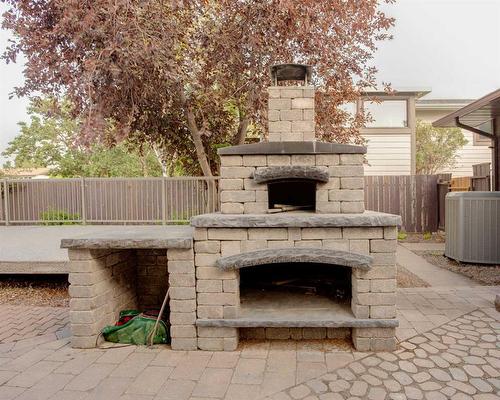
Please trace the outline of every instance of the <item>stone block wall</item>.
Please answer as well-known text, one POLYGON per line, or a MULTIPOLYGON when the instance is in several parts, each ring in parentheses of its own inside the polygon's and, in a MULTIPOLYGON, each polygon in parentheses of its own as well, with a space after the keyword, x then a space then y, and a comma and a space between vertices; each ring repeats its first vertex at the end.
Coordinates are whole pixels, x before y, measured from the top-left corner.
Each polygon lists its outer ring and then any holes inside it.
POLYGON ((157 309, 161 306, 168 287, 167 249, 141 249, 136 251, 136 264, 137 266, 136 287, 138 306, 139 310, 157 309))
POLYGON ((316 187, 316 213, 364 213, 364 154, 293 154, 291 155, 221 155, 220 190, 221 212, 225 214, 266 214, 268 209, 268 189, 267 184, 256 184, 253 178, 254 172, 260 168, 288 165, 297 166, 315 166, 328 168, 330 177, 328 183, 318 183, 316 187))
POLYGON ((115 323, 121 310, 128 309, 138 309, 159 308, 164 298, 166 291, 170 286, 170 315, 164 316, 170 319, 171 328, 172 348, 180 350, 194 350, 198 348, 197 332, 195 324, 196 318, 196 299, 194 253, 192 249, 169 249, 109 250, 69 249, 70 267, 70 319, 72 334, 72 346, 78 348, 90 348, 95 347, 98 336, 103 327, 115 323))
MULTIPOLYGON (((361 319, 392 319, 396 317, 396 278, 395 255, 397 240, 397 227, 389 227, 301 228, 194 228, 195 246, 196 287, 198 302, 197 315, 198 319, 212 319, 237 318, 239 309, 239 271, 235 270, 224 271, 216 267, 215 263, 219 258, 261 249, 296 247, 312 247, 333 249, 369 255, 373 258, 372 268, 368 271, 354 269, 352 273, 352 311, 355 317, 361 319)), ((230 350, 236 348, 238 340, 238 330, 234 328, 198 328, 198 348, 206 350, 230 350)), ((355 346, 359 349, 371 350, 390 349, 396 345, 394 328, 383 328, 379 333, 378 328, 354 329, 352 335, 355 346)), ((317 339, 336 336, 335 329, 298 329, 246 329, 242 331, 243 337, 264 338, 294 338, 315 336, 317 339)))
MULTIPOLYGON (((239 291, 239 271, 223 271, 215 266, 216 260, 223 256, 238 254, 241 250, 241 241, 246 239, 246 229, 214 229, 196 228, 194 233, 195 243, 194 247, 195 251, 197 305, 197 319, 213 319, 238 318, 240 300, 239 291)), ((238 344, 238 328, 198 327, 198 348, 205 350, 235 350, 238 344)))
POLYGON ((351 337, 351 328, 240 328, 240 339, 257 340, 285 340, 289 339, 294 340, 310 340, 333 339, 343 339, 351 337))
POLYGON ((273 86, 268 89, 269 96, 268 107, 269 110, 268 115, 269 123, 268 127, 269 133, 269 141, 311 141, 315 139, 315 118, 314 101, 315 89, 311 86, 273 86))
POLYGON ((70 301, 70 320, 72 335, 72 346, 78 348, 92 348, 96 346, 96 341, 101 330, 104 326, 114 324, 121 310, 137 308, 137 298, 135 286, 135 256, 133 251, 99 250, 76 250, 70 249, 68 253, 70 261, 69 287, 70 301))
POLYGON ((173 350, 197 350, 196 315, 196 309, 197 307, 195 285, 196 285, 193 248, 189 249, 167 249, 170 293, 170 305, 171 345, 173 350))

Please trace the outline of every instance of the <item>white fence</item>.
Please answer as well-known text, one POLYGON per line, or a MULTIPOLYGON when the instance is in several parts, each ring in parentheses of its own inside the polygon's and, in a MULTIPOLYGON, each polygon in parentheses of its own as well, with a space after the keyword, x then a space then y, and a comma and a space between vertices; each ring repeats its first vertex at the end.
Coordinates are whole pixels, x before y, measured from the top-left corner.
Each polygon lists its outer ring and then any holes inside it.
POLYGON ((49 224, 70 224, 74 223, 91 224, 166 224, 185 223, 194 215, 218 211, 218 177, 209 178, 201 177, 176 177, 174 178, 88 178, 33 180, 23 179, 9 179, 0 181, 0 224, 10 225, 49 224))

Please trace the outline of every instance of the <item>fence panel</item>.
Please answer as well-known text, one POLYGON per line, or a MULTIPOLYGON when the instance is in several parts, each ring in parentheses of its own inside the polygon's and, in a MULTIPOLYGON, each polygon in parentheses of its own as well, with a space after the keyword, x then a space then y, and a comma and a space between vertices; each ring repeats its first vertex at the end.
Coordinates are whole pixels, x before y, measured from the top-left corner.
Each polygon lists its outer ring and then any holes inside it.
MULTIPOLYGON (((193 215, 218 211, 219 207, 218 194, 218 178, 189 177, 177 178, 99 178, 32 180, 12 180, 4 181, 3 187, 8 189, 6 193, 2 192, 2 199, 0 207, 0 222, 7 223, 6 215, 10 224, 63 223, 116 224, 161 224, 187 222, 193 215)), ((402 215, 402 229, 411 232, 436 231, 439 225, 438 214, 438 175, 423 176, 365 176, 365 199, 366 209, 402 215)))
POLYGON ((428 231, 433 232, 437 230, 438 226, 438 205, 437 201, 438 197, 437 189, 438 175, 417 175, 415 176, 365 176, 365 203, 366 209, 371 210, 401 215, 402 219, 402 229, 408 232, 424 232, 428 231))
POLYGON ((68 223, 81 222, 81 211, 80 180, 76 179, 32 180, 23 179, 13 180, 11 179, 6 181, 6 188, 3 192, 5 206, 4 207, 4 217, 8 215, 8 223, 15 224, 27 224, 44 220, 53 220, 64 221, 68 223))
POLYGON ((90 178, 31 180, 25 179, 1 181, 0 212, 0 223, 24 225, 42 223, 136 224, 161 224, 187 222, 193 215, 218 211, 218 178, 190 177, 181 177, 177 178, 90 178))
POLYGON ((475 191, 491 191, 491 163, 482 163, 480 164, 473 165, 472 190, 475 191))

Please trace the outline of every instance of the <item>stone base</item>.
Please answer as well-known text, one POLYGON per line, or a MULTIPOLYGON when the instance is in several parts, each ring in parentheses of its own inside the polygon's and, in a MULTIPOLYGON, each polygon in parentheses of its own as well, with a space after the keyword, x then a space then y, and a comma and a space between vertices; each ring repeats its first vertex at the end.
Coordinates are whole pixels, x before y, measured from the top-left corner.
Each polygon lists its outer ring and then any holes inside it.
POLYGON ((395 335, 395 328, 353 328, 352 333, 352 337, 354 346, 357 351, 367 352, 368 351, 392 351, 396 350, 397 341, 395 335))
POLYGON ((252 340, 285 340, 289 339, 294 340, 310 340, 333 339, 343 339, 351 337, 351 329, 347 328, 240 328, 239 332, 241 339, 252 340))

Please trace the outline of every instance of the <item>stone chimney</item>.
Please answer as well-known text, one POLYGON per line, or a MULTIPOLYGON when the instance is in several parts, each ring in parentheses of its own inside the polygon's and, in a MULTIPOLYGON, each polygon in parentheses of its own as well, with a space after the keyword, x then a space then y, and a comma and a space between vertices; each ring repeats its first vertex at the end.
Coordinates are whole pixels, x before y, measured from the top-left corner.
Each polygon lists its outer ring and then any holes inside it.
POLYGON ((304 141, 315 141, 315 118, 314 101, 315 91, 314 87, 309 85, 311 74, 311 67, 297 64, 284 64, 271 67, 271 77, 273 84, 268 90, 269 96, 268 109, 269 131, 269 142, 304 141), (278 83, 283 81, 302 81, 304 85, 288 86, 279 86, 278 83))

